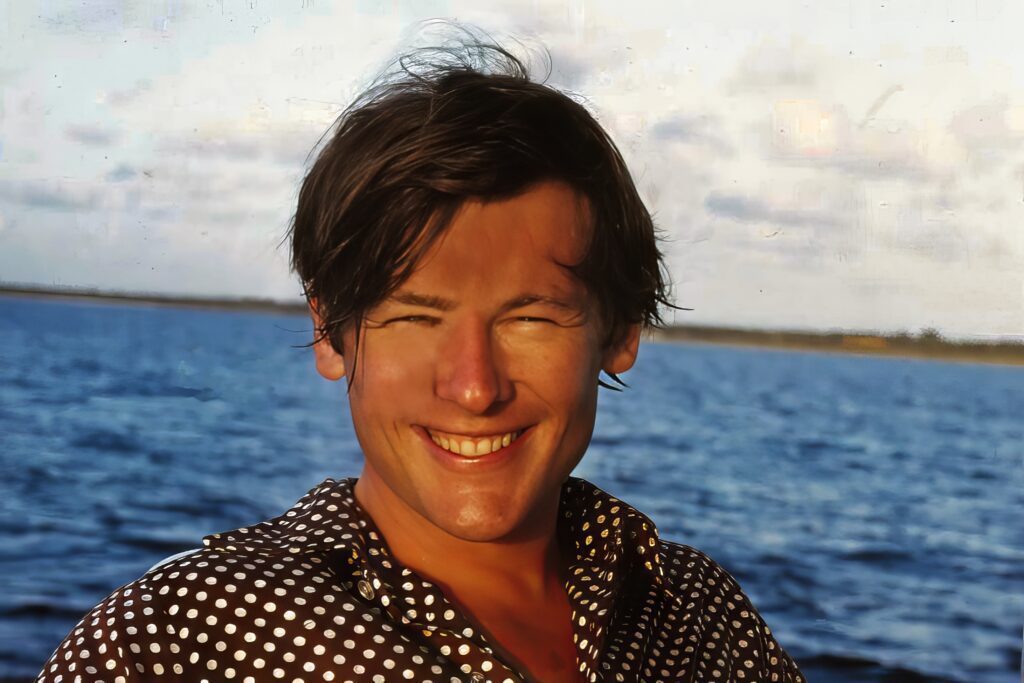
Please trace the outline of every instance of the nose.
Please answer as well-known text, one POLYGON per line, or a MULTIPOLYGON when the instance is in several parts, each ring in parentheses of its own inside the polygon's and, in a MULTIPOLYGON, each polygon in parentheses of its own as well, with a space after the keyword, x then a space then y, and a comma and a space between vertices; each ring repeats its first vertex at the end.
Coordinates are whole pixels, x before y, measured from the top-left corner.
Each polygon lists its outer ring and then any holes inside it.
POLYGON ((490 327, 480 320, 472 320, 453 328, 442 345, 436 369, 435 382, 435 392, 441 398, 456 403, 466 411, 476 414, 483 414, 495 404, 510 399, 512 392, 512 386, 504 371, 499 355, 495 351, 490 327))

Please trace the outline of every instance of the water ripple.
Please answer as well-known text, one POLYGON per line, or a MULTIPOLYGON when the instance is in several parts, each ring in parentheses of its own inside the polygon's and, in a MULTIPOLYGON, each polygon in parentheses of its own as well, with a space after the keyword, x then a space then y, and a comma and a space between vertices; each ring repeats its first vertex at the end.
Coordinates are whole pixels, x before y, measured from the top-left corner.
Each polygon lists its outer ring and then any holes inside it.
MULTIPOLYGON (((1021 455, 1024 374, 1019 369, 744 349, 646 344, 622 394, 603 392, 592 447, 576 472, 649 513, 666 537, 703 549, 733 573, 812 682, 946 681, 994 683, 1012 680, 1019 665, 1024 575, 1024 470, 1021 455)), ((101 598, 167 555, 197 546, 204 534, 243 526, 279 513, 321 479, 358 474, 360 456, 339 386, 320 381, 304 344, 310 333, 307 320, 268 315, 0 299, 0 320, 12 321, 0 336, 0 463, 6 487, 0 557, 6 589, 0 596, 0 677, 29 678, 80 616, 101 598)))

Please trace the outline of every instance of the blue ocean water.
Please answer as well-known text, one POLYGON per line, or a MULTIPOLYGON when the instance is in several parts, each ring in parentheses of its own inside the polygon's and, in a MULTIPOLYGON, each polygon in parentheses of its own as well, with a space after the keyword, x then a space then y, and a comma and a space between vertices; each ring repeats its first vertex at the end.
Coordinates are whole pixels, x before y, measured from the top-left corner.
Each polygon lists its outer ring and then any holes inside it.
MULTIPOLYGON (((1009 682, 1018 678, 1024 605, 1024 370, 1016 368, 689 345, 644 344, 625 393, 604 392, 592 447, 576 472, 652 516, 664 537, 703 549, 736 576, 780 640, 814 682, 930 681, 1009 682)), ((275 516, 324 477, 356 476, 361 457, 349 423, 343 385, 321 381, 311 363, 309 322, 298 316, 0 298, 0 580, 0 679, 28 680, 80 617, 105 595, 169 554, 198 546, 201 536, 275 516)))

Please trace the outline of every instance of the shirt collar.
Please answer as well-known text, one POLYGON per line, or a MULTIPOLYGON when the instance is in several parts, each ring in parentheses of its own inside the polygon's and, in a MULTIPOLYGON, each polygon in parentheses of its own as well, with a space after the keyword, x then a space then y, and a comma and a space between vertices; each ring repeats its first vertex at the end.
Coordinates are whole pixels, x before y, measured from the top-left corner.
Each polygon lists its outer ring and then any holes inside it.
MULTIPOLYGON (((570 477, 563 487, 560 501, 558 533, 563 548, 573 549, 576 558, 570 562, 566 588, 572 608, 578 655, 591 671, 597 670, 608 627, 624 591, 633 596, 653 588, 668 593, 661 560, 660 543, 654 523, 642 513, 584 480, 570 477)), ((439 610, 452 607, 439 589, 402 567, 391 557, 382 535, 354 496, 355 478, 338 480, 327 479, 311 490, 282 515, 262 523, 204 537, 204 545, 213 550, 269 556, 302 556, 331 554, 335 560, 329 564, 355 586, 364 599, 376 602, 396 620, 431 630, 438 627, 420 623, 419 615, 405 608, 401 593, 417 581, 419 590, 431 592, 439 610)), ((457 632, 472 628, 460 614, 446 625, 457 632)))
MULTIPOLYGON (((293 555, 348 551, 359 557, 388 556, 386 545, 373 522, 354 496, 355 478, 336 480, 328 478, 311 490, 282 515, 257 524, 207 536, 202 540, 207 548, 229 552, 245 552, 263 555, 289 554, 293 555)), ((638 566, 657 581, 663 578, 658 551, 659 541, 655 525, 641 512, 584 480, 570 477, 564 485, 561 494, 559 532, 561 541, 576 552, 576 563, 618 565, 627 555, 636 554, 638 566)))

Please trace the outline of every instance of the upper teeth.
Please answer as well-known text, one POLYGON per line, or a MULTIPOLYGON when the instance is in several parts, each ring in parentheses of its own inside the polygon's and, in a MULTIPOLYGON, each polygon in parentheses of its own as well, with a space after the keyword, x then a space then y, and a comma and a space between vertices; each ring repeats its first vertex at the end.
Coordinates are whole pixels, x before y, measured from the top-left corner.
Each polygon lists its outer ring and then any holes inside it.
POLYGON ((521 434, 521 430, 497 435, 481 437, 471 437, 439 432, 431 430, 427 430, 434 443, 456 454, 468 457, 479 457, 499 450, 507 446, 521 434))

